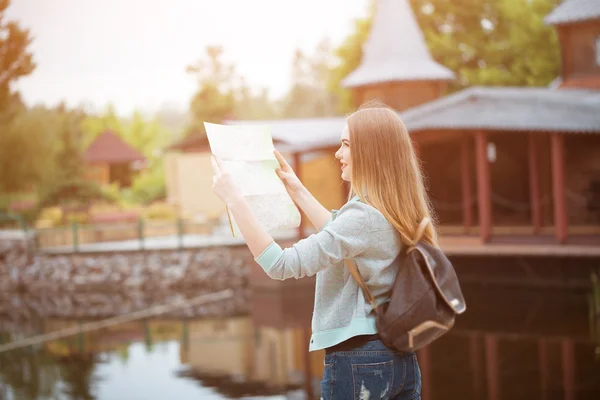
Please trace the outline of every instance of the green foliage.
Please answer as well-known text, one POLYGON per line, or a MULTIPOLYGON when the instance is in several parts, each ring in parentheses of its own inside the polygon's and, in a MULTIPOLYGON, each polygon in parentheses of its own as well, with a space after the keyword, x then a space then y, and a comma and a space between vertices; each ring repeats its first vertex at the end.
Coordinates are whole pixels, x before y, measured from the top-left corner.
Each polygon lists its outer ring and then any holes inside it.
POLYGON ((279 118, 279 113, 276 104, 270 99, 268 89, 261 89, 256 92, 258 93, 254 93, 242 77, 240 86, 235 90, 235 106, 233 114, 236 119, 274 119, 279 118))
POLYGON ((95 200, 107 200, 101 188, 96 182, 92 182, 81 179, 67 179, 59 184, 51 186, 48 191, 41 193, 41 199, 40 206, 45 207, 57 205, 74 206, 78 206, 85 207, 95 200))
POLYGON ((176 210, 171 206, 165 203, 154 203, 148 207, 144 210, 142 214, 142 218, 150 220, 176 220, 178 216, 176 210))
MULTIPOLYGON (((553 27, 544 24, 543 19, 561 0, 463 0, 459 2, 444 0, 412 0, 411 4, 433 58, 456 73, 458 79, 450 84, 450 91, 474 85, 503 86, 545 86, 559 75, 560 59, 557 35, 553 27)), ((341 87, 341 81, 361 63, 362 47, 368 36, 372 17, 356 21, 354 31, 334 52, 340 63, 334 69, 328 85, 330 91, 340 97, 339 112, 348 112, 355 108, 351 100, 351 92, 341 87)))
POLYGON ((157 200, 165 199, 166 195, 165 173, 162 163, 144 171, 139 175, 134 178, 131 190, 131 200, 136 203, 149 204, 157 200))
POLYGON ((67 110, 63 107, 59 107, 56 111, 60 119, 59 128, 55 135, 57 147, 53 152, 54 157, 45 181, 38 188, 40 199, 40 207, 62 204, 75 204, 86 205, 94 200, 103 198, 102 192, 98 184, 85 180, 85 170, 86 166, 83 156, 83 138, 82 123, 85 118, 85 114, 78 110, 67 110))
POLYGON ((27 49, 31 41, 29 30, 20 27, 18 23, 13 21, 6 21, 5 16, 6 11, 10 4, 10 0, 0 0, 0 126, 13 115, 13 113, 17 112, 20 104, 18 93, 11 91, 11 85, 19 79, 28 75, 34 70, 36 66, 33 60, 33 56, 27 49))
POLYGON ((162 164, 163 149, 171 142, 171 133, 159 122, 158 118, 148 120, 140 112, 134 112, 133 116, 128 120, 119 119, 114 112, 113 106, 109 106, 103 115, 87 117, 83 125, 86 132, 86 137, 93 138, 106 130, 110 130, 121 137, 124 141, 144 154, 148 162, 147 168, 141 171, 139 175, 133 177, 131 188, 119 188, 113 185, 103 188, 104 198, 122 204, 134 204, 138 203, 147 204, 157 199, 163 198, 166 194, 164 171, 162 164))
POLYGON ((100 188, 102 194, 102 198, 109 203, 114 204, 119 204, 122 200, 122 192, 119 184, 115 182, 116 183, 102 185, 100 188))
POLYGON ((104 113, 100 115, 88 115, 82 122, 81 128, 83 132, 83 147, 84 149, 88 147, 98 135, 108 130, 120 136, 123 129, 122 122, 116 114, 113 105, 109 104, 104 113))
POLYGON ((196 79, 198 88, 190 103, 190 109, 193 120, 187 132, 195 133, 205 135, 203 121, 218 123, 222 122, 224 119, 232 117, 235 107, 235 95, 236 75, 233 66, 223 62, 221 58, 224 50, 218 46, 209 46, 206 50, 205 58, 200 59, 194 64, 187 67, 187 72, 194 75, 196 79))
POLYGON ((326 86, 332 72, 330 65, 332 49, 329 41, 323 40, 318 46, 314 54, 306 55, 300 50, 296 50, 292 66, 292 86, 289 92, 282 100, 282 117, 289 118, 323 117, 335 115, 337 110, 337 100, 335 91, 331 94, 326 86))
POLYGON ((372 21, 372 17, 356 20, 354 24, 354 32, 348 36, 340 46, 334 50, 334 54, 340 62, 333 68, 327 84, 328 90, 338 98, 338 103, 337 112, 345 114, 350 112, 355 108, 352 99, 352 91, 342 88, 341 81, 349 74, 360 65, 362 58, 362 47, 368 36, 371 26, 372 21))
POLYGON ((162 155, 162 150, 172 141, 172 133, 162 125, 158 118, 148 119, 136 110, 130 120, 119 118, 115 113, 113 105, 109 105, 103 114, 87 116, 82 124, 82 129, 84 133, 84 148, 87 148, 97 136, 107 130, 111 131, 120 137, 127 143, 144 154, 144 155, 151 164, 159 160, 162 155))
POLYGON ((413 0, 413 6, 419 23, 423 31, 434 59, 455 71, 458 79, 453 85, 452 90, 474 85, 503 86, 546 86, 559 75, 560 57, 557 35, 553 27, 545 24, 543 19, 561 0, 464 0, 459 4, 442 0, 413 0))
POLYGON ((51 111, 41 108, 35 108, 29 111, 20 112, 2 127, 0 135, 0 192, 11 193, 27 191, 43 181, 48 177, 49 169, 56 146, 53 140, 59 128, 59 118, 51 111))

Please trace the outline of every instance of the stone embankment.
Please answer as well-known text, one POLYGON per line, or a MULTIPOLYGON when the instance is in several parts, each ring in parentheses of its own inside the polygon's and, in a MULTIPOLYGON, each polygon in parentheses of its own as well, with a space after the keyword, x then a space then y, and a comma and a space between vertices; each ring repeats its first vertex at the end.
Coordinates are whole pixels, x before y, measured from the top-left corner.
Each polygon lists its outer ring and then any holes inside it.
POLYGON ((253 261, 246 246, 221 246, 176 250, 125 251, 121 252, 53 255, 28 252, 26 242, 22 240, 9 240, 0 238, 0 292, 22 291, 39 293, 64 291, 69 292, 79 292, 86 291, 107 293, 136 290, 171 293, 175 290, 216 291, 229 288, 242 288, 247 286, 248 272, 247 266, 253 261))

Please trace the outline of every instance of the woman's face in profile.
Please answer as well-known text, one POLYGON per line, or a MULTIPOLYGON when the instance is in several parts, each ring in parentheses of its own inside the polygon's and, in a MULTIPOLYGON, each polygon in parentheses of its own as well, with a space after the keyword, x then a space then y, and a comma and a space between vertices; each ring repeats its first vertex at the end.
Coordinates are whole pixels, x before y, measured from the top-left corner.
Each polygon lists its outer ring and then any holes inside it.
POLYGON ((344 181, 350 182, 352 177, 352 167, 350 147, 350 140, 348 126, 346 125, 342 132, 341 137, 341 143, 340 147, 336 153, 335 152, 335 157, 339 160, 341 164, 341 176, 344 181))

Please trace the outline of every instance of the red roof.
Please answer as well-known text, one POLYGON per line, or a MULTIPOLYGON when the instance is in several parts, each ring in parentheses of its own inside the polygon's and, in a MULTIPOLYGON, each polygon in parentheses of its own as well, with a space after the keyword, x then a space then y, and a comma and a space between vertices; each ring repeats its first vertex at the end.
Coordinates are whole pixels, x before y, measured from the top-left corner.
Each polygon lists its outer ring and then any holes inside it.
POLYGON ((110 163, 108 164, 123 163, 137 161, 144 161, 145 157, 137 150, 132 147, 111 131, 107 130, 98 136, 87 149, 85 154, 85 158, 88 163, 110 163))

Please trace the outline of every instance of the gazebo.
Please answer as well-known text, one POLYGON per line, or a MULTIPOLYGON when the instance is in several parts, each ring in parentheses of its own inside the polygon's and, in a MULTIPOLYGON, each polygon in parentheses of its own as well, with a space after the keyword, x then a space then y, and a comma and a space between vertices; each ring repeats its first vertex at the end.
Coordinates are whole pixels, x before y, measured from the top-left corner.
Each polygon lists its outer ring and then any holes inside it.
POLYGON ((123 141, 120 137, 110 130, 106 130, 95 139, 88 148, 85 153, 85 160, 88 165, 88 169, 87 173, 88 179, 98 182, 100 184, 118 183, 120 187, 127 187, 131 185, 133 172, 142 169, 145 165, 146 159, 142 153, 123 141))

